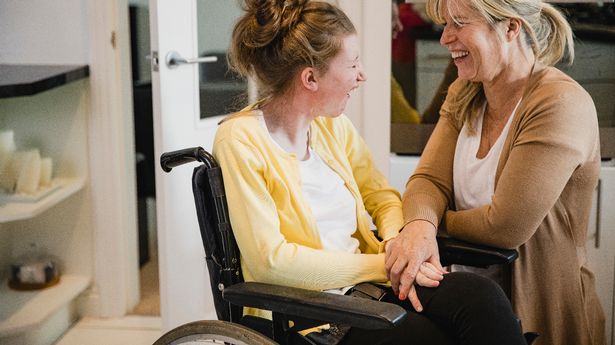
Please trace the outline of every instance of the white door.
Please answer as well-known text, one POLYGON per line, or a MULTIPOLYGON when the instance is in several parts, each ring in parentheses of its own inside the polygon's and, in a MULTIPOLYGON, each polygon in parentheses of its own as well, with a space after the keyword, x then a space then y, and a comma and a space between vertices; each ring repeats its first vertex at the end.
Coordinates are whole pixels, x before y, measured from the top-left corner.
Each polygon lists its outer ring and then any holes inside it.
MULTIPOLYGON (((220 42, 221 37, 230 37, 230 27, 235 18, 227 18, 239 15, 239 8, 236 1, 202 0, 150 0, 151 52, 157 52, 159 66, 152 73, 154 116, 155 156, 159 157, 164 152, 200 145, 210 152, 218 122, 223 116, 201 118, 201 108, 209 114, 216 111, 221 114, 223 107, 219 106, 219 99, 238 88, 236 83, 215 79, 220 66, 212 66, 213 70, 206 74, 215 81, 200 81, 199 64, 183 64, 173 68, 167 65, 165 58, 169 52, 175 51, 183 57, 189 59, 198 57, 200 52, 225 51, 229 42, 220 42)), ((194 165, 175 168, 169 175, 156 166, 157 219, 159 258, 161 313, 164 331, 183 323, 200 319, 215 319, 216 315, 211 294, 202 243, 200 237, 191 188, 191 176, 194 165)))

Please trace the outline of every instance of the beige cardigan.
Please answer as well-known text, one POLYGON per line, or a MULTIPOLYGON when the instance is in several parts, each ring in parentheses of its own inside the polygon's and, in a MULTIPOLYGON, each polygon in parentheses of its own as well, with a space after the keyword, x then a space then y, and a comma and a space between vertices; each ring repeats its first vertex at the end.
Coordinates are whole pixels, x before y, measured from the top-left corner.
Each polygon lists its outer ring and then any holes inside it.
POLYGON ((450 100, 456 95, 460 87, 459 80, 452 85, 441 111, 441 117, 423 153, 419 165, 407 185, 403 203, 405 221, 424 219, 437 225, 442 222, 450 236, 469 241, 498 247, 518 249, 520 256, 512 265, 511 289, 513 309, 521 320, 524 331, 535 331, 541 333, 535 344, 542 345, 572 344, 579 345, 605 345, 604 316, 596 294, 594 276, 585 263, 585 246, 592 194, 597 184, 600 165, 600 158, 597 115, 592 99, 575 81, 555 68, 548 67, 532 75, 512 123, 497 167, 495 191, 491 204, 475 209, 455 211, 453 189, 453 160, 457 138, 461 128, 453 118, 450 100))

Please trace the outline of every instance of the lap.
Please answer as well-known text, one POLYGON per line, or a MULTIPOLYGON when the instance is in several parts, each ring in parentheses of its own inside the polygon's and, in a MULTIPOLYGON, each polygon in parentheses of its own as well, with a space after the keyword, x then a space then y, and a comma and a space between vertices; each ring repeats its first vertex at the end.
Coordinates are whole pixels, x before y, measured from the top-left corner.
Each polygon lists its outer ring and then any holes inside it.
POLYGON ((496 339, 500 340, 508 338, 511 344, 520 344, 521 335, 508 300, 500 287, 494 282, 486 278, 469 273, 460 272, 447 274, 438 288, 417 287, 417 293, 425 310, 421 313, 416 313, 408 300, 400 301, 389 287, 382 302, 394 303, 401 306, 409 312, 405 321, 399 326, 392 330, 370 331, 352 328, 343 344, 410 344, 414 345, 429 344, 435 345, 444 344, 457 344, 464 334, 468 334, 473 338, 496 339))

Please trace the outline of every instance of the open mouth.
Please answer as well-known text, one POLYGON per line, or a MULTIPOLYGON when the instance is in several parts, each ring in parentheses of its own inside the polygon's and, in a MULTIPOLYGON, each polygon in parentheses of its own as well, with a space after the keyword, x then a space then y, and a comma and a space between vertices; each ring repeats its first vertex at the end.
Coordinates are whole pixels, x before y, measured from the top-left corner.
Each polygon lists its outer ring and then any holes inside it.
POLYGON ((452 51, 451 54, 451 58, 452 56, 453 60, 458 61, 464 58, 469 55, 469 52, 467 51, 452 51))
POLYGON ((356 87, 353 88, 347 92, 347 96, 350 97, 353 92, 358 88, 356 87))

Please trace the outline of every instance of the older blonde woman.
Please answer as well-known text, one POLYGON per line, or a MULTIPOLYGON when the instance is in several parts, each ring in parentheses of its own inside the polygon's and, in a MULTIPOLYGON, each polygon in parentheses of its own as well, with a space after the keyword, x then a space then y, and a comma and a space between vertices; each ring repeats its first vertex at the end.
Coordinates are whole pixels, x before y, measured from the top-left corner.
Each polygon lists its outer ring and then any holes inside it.
POLYGON ((400 235, 390 241, 387 257, 387 267, 394 289, 415 299, 412 282, 420 262, 438 263, 435 235, 437 227, 442 226, 452 237, 503 248, 518 248, 521 257, 511 266, 479 272, 498 281, 510 295, 515 312, 521 319, 525 330, 541 333, 536 344, 605 344, 604 316, 596 294, 593 274, 586 265, 584 248, 592 194, 597 183, 600 164, 597 115, 592 99, 582 87, 568 76, 552 66, 564 58, 574 56, 571 27, 554 7, 539 0, 430 0, 427 5, 430 16, 445 27, 439 42, 450 51, 460 78, 450 86, 447 98, 440 111, 441 117, 424 151, 418 168, 407 184, 403 206, 406 225, 400 235))

